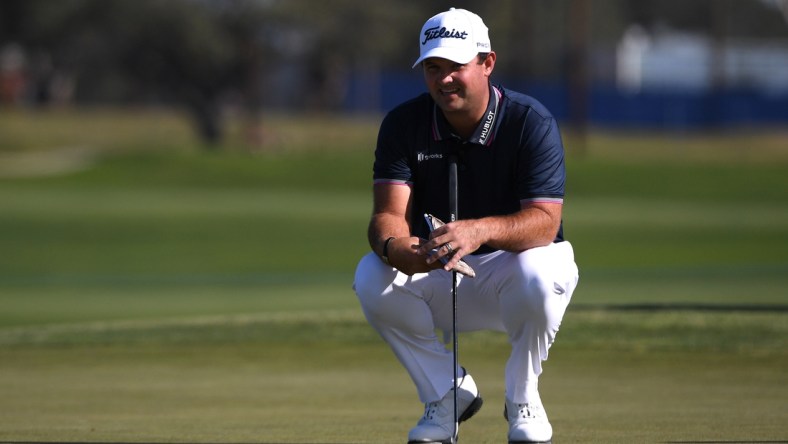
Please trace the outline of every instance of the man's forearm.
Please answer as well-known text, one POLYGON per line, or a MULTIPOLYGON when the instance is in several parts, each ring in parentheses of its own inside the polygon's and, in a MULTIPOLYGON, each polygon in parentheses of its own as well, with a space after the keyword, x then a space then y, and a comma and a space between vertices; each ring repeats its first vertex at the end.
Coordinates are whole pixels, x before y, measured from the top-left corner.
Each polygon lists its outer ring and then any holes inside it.
POLYGON ((385 242, 389 237, 393 237, 397 238, 410 236, 409 227, 407 223, 402 216, 386 213, 377 213, 372 216, 368 229, 368 241, 373 251, 380 256, 383 254, 383 247, 385 242))
POLYGON ((482 232, 482 237, 486 240, 482 243, 497 249, 515 252, 520 252, 531 248, 549 245, 555 238, 560 222, 560 214, 556 215, 540 207, 530 207, 510 215, 490 217, 479 219, 482 232))

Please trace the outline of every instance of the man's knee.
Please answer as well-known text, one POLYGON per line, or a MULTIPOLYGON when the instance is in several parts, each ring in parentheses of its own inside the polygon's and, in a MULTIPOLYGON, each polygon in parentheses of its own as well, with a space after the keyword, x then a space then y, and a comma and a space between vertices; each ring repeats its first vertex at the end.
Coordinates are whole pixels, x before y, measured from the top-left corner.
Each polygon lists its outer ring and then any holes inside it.
POLYGON ((373 314, 384 309, 382 306, 384 301, 383 294, 393 281, 397 274, 396 270, 386 265, 373 253, 369 253, 362 258, 357 267, 353 287, 361 305, 367 315, 373 314))
POLYGON ((522 310, 527 311, 529 316, 551 316, 558 307, 561 314, 568 303, 571 292, 563 278, 568 272, 562 268, 573 266, 573 262, 565 264, 551 247, 544 247, 517 254, 510 269, 510 285, 506 292, 506 297, 510 299, 508 303, 516 306, 515 310, 522 310))

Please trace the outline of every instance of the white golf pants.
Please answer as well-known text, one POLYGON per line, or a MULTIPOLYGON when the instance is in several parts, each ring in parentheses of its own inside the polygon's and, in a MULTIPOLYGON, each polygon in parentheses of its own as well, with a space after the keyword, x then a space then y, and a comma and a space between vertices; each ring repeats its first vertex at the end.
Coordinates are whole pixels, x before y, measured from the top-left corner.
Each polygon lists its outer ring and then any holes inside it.
MULTIPOLYGON (((476 271, 475 279, 458 275, 457 302, 457 331, 495 330, 507 333, 512 350, 505 369, 506 397, 516 403, 538 401, 538 378, 542 371, 542 361, 547 359, 549 348, 554 340, 578 280, 578 272, 571 244, 566 241, 517 253, 500 251, 476 256, 465 256, 464 260, 476 271)), ((452 316, 451 273, 441 270, 409 276, 385 264, 372 252, 362 258, 356 270, 354 288, 366 318, 389 345, 414 382, 423 403, 439 400, 453 388, 452 354, 439 340, 435 329, 452 332, 452 316)))

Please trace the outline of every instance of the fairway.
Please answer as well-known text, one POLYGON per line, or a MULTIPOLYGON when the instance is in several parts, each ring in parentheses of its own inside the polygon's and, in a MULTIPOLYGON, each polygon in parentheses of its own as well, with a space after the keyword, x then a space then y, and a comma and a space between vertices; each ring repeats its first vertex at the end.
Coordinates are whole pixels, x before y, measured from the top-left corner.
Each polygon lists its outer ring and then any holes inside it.
MULTIPOLYGON (((402 435, 421 412, 410 383, 380 340, 375 337, 354 309, 336 312, 213 317, 164 322, 111 322, 6 331, 0 359, 0 388, 4 394, 2 420, 3 441, 324 443, 402 442, 402 435)), ((563 334, 567 346, 554 346, 541 384, 555 429, 555 442, 764 442, 785 436, 785 337, 785 315, 745 314, 724 328, 733 334, 760 325, 760 333, 783 337, 749 349, 749 338, 715 346, 715 330, 706 331, 703 314, 669 314, 673 321, 654 321, 654 313, 631 313, 649 325, 631 324, 627 315, 569 312, 563 334), (619 322, 628 326, 629 340, 604 341, 619 322), (677 323, 683 325, 681 338, 671 330, 677 323), (699 341, 677 347, 684 337, 699 341), (583 340, 598 333, 598 339, 583 340)), ((463 363, 473 372, 487 403, 480 413, 462 427, 462 442, 501 443, 507 427, 501 416, 503 399, 502 370, 508 348, 502 336, 480 333, 461 336, 463 363)), ((709 320, 731 319, 729 313, 709 320)))
MULTIPOLYGON (((221 151, 200 151, 183 121, 175 116, 111 112, 19 114, 0 111, 0 314, 0 442, 137 443, 400 443, 422 412, 411 383, 388 349, 364 320, 351 287, 355 263, 367 250, 366 233, 376 119, 272 117, 274 144, 250 153, 233 132, 221 151), (317 134, 326 134, 325 143, 316 146, 317 134)), ((567 132, 569 182, 564 214, 565 233, 575 246, 581 279, 540 383, 557 443, 788 442, 788 135, 776 131, 760 138, 744 133, 696 135, 617 134, 599 131, 580 141, 567 132)), ((486 403, 479 414, 461 428, 461 443, 503 443, 503 370, 509 348, 503 335, 480 332, 460 335, 460 359, 478 382, 486 403)))

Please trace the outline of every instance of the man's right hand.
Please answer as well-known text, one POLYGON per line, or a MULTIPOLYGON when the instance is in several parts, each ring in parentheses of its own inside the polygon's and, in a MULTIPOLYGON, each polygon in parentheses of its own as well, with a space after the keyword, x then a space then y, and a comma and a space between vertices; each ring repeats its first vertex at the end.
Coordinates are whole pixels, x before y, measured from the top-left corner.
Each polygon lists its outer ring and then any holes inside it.
POLYGON ((412 275, 418 273, 425 273, 433 270, 442 268, 442 264, 439 260, 428 265, 427 261, 428 255, 418 253, 418 248, 428 240, 417 237, 401 237, 390 240, 388 248, 388 254, 389 264, 393 267, 408 275, 412 275))

